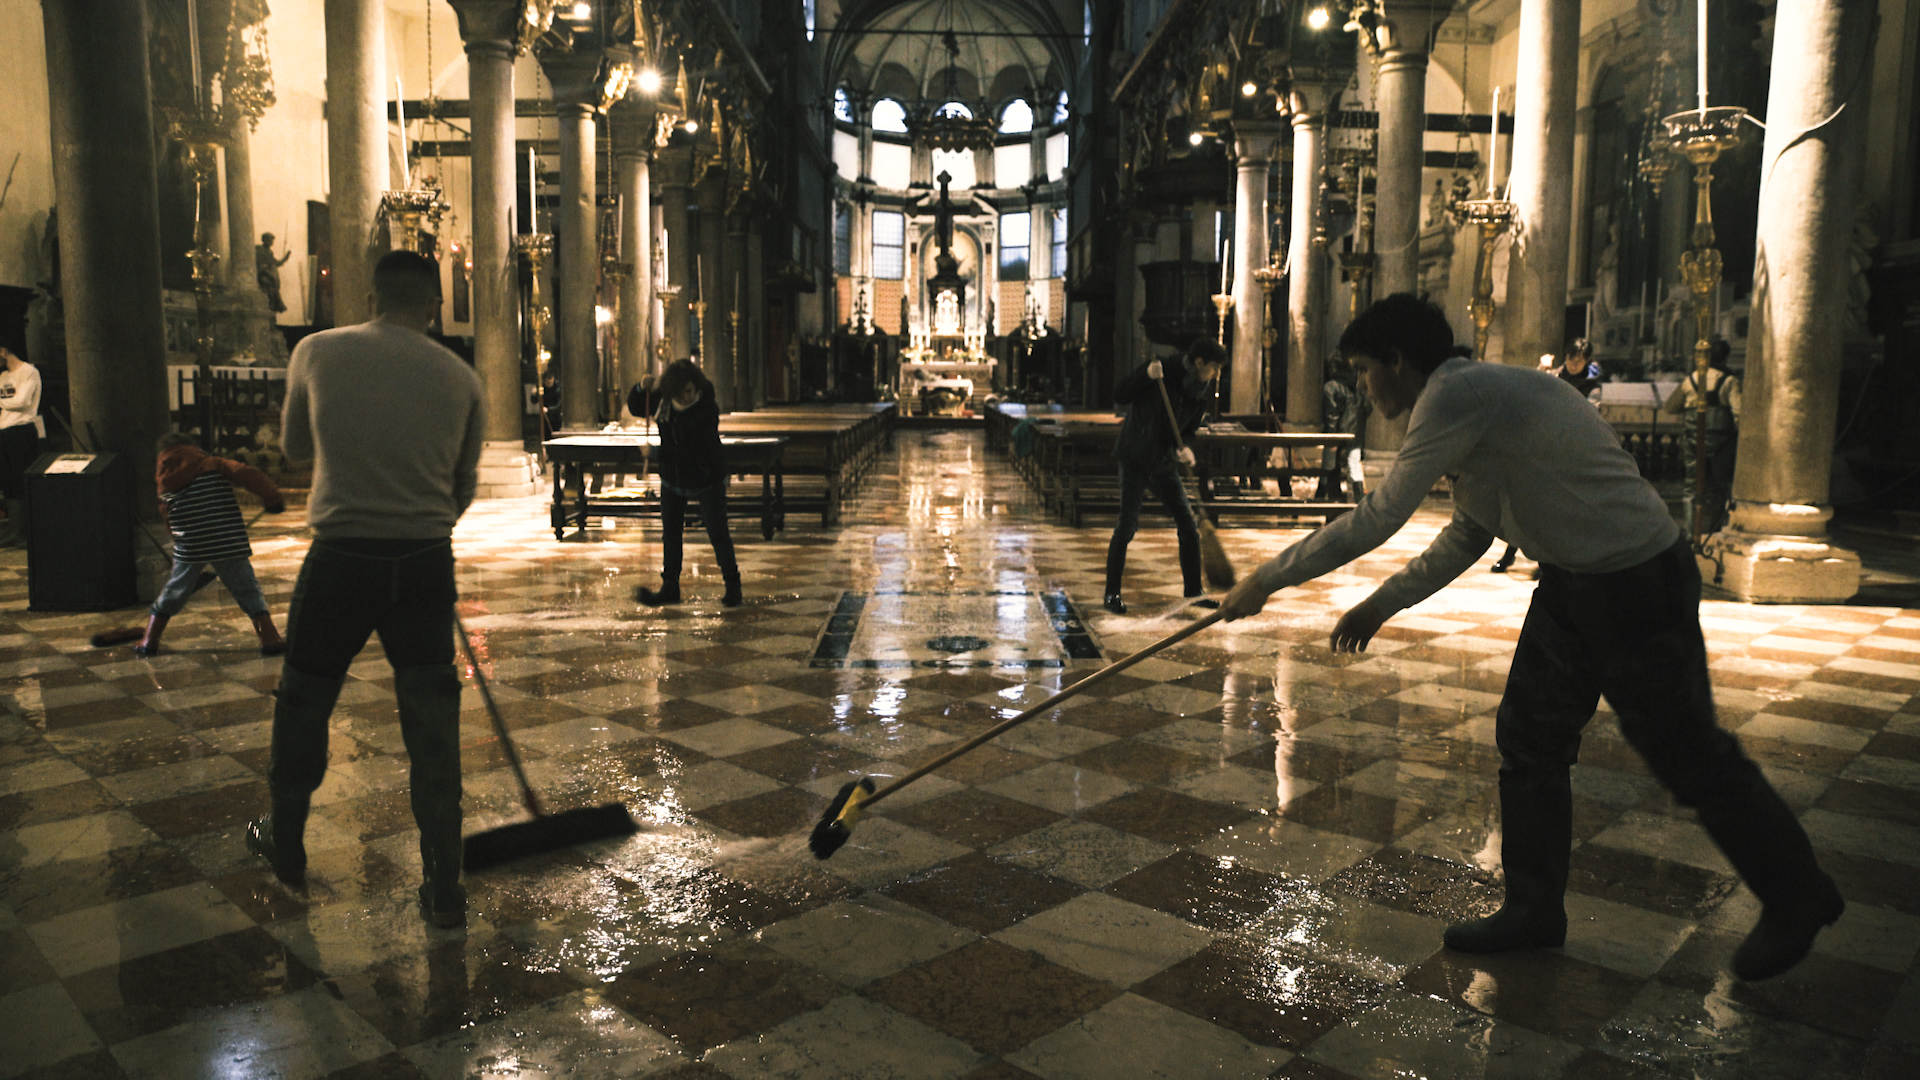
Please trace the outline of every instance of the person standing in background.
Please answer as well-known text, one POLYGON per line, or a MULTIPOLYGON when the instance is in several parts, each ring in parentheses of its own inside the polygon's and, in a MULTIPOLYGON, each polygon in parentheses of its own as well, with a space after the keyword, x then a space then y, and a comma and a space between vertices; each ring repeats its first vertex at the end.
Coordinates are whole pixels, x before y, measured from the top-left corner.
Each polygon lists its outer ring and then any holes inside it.
POLYGON ((1695 458, 1704 452, 1705 476, 1701 528, 1703 536, 1717 532, 1725 522, 1731 499, 1731 486, 1735 469, 1742 394, 1741 380, 1727 368, 1732 346, 1723 339, 1717 339, 1711 344, 1707 371, 1690 373, 1662 407, 1666 414, 1684 416, 1681 440, 1686 479, 1687 527, 1693 528, 1697 470, 1701 465, 1695 458), (1704 448, 1696 447, 1699 415, 1704 412, 1706 435, 1704 448))
MULTIPOLYGON (((1336 349, 1328 358, 1326 380, 1323 386, 1323 430, 1328 433, 1354 434, 1355 439, 1343 449, 1329 447, 1323 452, 1322 469, 1344 471, 1351 482, 1356 497, 1364 491, 1362 463, 1366 422, 1372 406, 1358 388, 1352 367, 1336 349)), ((1321 479, 1315 497, 1323 501, 1338 499, 1338 481, 1329 474, 1321 479)))
POLYGON ((7 348, 0 347, 0 360, 4 360, 4 370, 0 372, 0 487, 4 488, 6 523, 0 534, 0 547, 25 546, 28 539, 24 481, 26 471, 38 455, 40 439, 44 437, 44 422, 39 416, 41 381, 37 369, 7 348))

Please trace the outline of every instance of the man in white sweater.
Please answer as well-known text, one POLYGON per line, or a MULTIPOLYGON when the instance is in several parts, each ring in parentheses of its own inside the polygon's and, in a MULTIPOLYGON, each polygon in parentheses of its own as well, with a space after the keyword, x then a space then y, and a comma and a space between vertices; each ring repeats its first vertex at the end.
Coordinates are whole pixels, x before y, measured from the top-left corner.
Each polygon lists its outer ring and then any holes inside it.
POLYGON ((1381 545, 1402 527, 1442 475, 1453 477, 1454 518, 1428 548, 1337 622, 1330 642, 1336 653, 1363 650, 1388 617, 1436 592, 1475 563, 1497 537, 1516 544, 1542 568, 1497 714, 1505 903, 1493 916, 1454 924, 1445 933, 1447 947, 1467 953, 1563 945, 1572 817, 1570 781, 1582 730, 1603 695, 1616 712, 1624 735, 1679 802, 1688 806, 1764 905, 1762 917, 1733 958, 1734 974, 1751 981, 1778 975, 1803 959, 1820 929, 1838 919, 1845 902, 1817 862, 1800 823, 1730 734, 1717 726, 1699 617, 1700 578, 1684 536, 1611 429, 1579 392, 1550 373, 1450 358, 1453 334, 1438 307, 1405 293, 1378 302, 1349 325, 1340 342, 1377 409, 1390 419, 1411 412, 1407 437, 1385 482, 1353 512, 1323 527, 1261 567, 1222 601, 1230 620, 1256 614, 1273 592, 1327 574, 1381 545))
POLYGON ((247 845, 291 885, 305 881, 303 833, 311 795, 325 776, 329 719, 350 664, 376 631, 393 671, 402 733, 411 761, 410 798, 420 837, 425 882, 419 892, 424 913, 443 928, 465 924, 465 892, 460 884, 461 790, 458 721, 461 686, 453 661, 454 564, 450 533, 474 496, 484 423, 484 401, 478 377, 461 359, 424 335, 440 300, 436 265, 417 253, 398 251, 383 256, 375 266, 371 321, 310 336, 299 344, 290 361, 281 440, 290 459, 315 463, 308 511, 313 540, 297 581, 288 614, 288 647, 277 691, 269 772, 272 814, 248 826, 247 845))
POLYGON ((6 523, 0 534, 0 546, 24 546, 27 542, 26 513, 24 482, 25 472, 38 455, 40 439, 44 437, 44 421, 39 418, 41 380, 36 368, 8 349, 0 346, 0 489, 4 489, 6 523))

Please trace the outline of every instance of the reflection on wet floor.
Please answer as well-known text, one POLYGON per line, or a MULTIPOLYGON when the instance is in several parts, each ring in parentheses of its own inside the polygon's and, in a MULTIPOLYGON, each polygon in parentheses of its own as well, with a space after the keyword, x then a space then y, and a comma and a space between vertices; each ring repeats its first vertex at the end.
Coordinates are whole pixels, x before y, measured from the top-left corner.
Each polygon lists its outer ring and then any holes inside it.
MULTIPOLYGON (((21 556, 1 554, 0 692, 0 1076, 1136 1077, 1906 1077, 1920 1065, 1920 611, 1706 605, 1721 714, 1799 812, 1852 906, 1800 970, 1760 987, 1732 983, 1724 965, 1757 908, 1685 812, 1659 790, 1602 712, 1577 767, 1570 936, 1564 950, 1487 959, 1441 951, 1440 928, 1498 903, 1498 842, 1492 721, 1529 582, 1477 571, 1389 625, 1368 655, 1334 656, 1323 643, 1335 617, 1430 539, 1443 517, 1425 513, 1373 558, 1275 600, 1259 619, 1203 633, 914 784, 879 808, 828 863, 807 855, 804 833, 847 779, 897 776, 1097 667, 1068 641, 1117 657, 1185 624, 1171 531, 1149 524, 1133 545, 1126 618, 1098 610, 1106 531, 1061 527, 975 433, 897 434, 838 530, 740 542, 748 603, 726 611, 705 545, 690 542, 684 607, 635 611, 629 596, 657 572, 657 531, 625 520, 555 544, 538 502, 482 504, 457 534, 464 613, 533 780, 557 807, 624 801, 642 833, 470 878, 474 917, 464 934, 430 930, 412 905, 419 868, 389 671, 374 645, 355 667, 333 727, 331 768, 309 828, 310 889, 291 894, 245 856, 238 828, 262 808, 275 662, 250 654, 247 622, 215 587, 169 627, 170 652, 148 662, 85 644, 101 617, 27 613, 21 556)), ((519 803, 475 693, 462 716, 470 831, 517 818, 519 803)), ((256 569, 283 606, 306 541, 289 523, 257 536, 256 569)), ((1244 569, 1302 534, 1235 528, 1224 539, 1244 569)))

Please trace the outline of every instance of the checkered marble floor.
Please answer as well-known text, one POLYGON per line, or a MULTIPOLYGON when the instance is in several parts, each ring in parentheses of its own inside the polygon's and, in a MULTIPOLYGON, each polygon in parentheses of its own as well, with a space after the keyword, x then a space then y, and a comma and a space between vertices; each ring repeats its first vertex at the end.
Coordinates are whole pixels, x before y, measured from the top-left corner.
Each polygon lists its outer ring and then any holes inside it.
MULTIPOLYGON (((828 615, 844 592, 1067 592, 1110 658, 1183 625, 1171 531, 1150 522, 1133 546, 1126 618, 1098 610, 1106 530, 1056 525, 974 433, 898 434, 839 530, 738 537, 748 603, 723 611, 710 551, 690 534, 685 607, 640 611, 629 599, 659 560, 656 529, 623 521, 556 544, 537 500, 476 506, 457 532, 464 616, 536 783, 557 807, 624 801, 642 833, 469 879, 474 915, 464 933, 430 930, 412 907, 418 864, 389 672, 375 644, 355 667, 334 722, 331 769, 310 827, 311 887, 289 893, 242 852, 240 826, 264 809, 273 661, 256 657, 244 619, 216 585, 173 623, 158 659, 87 647, 90 632, 139 617, 30 614, 21 554, 0 562, 0 1077, 681 1077, 789 1078, 1444 1077, 1913 1077, 1920 1063, 1920 609, 1705 606, 1721 713, 1799 813, 1851 906, 1798 971, 1762 986, 1733 983, 1724 965, 1757 908, 1697 827, 1651 780, 1603 710, 1576 771, 1576 844, 1566 948, 1497 958, 1453 957, 1438 947, 1444 923, 1498 905, 1493 715, 1530 588, 1525 576, 1476 572, 1389 624, 1369 654, 1335 657, 1323 644, 1335 617, 1430 539, 1444 518, 1426 511, 1372 558, 1275 600, 1261 618, 1202 634, 916 784, 878 809, 829 863, 808 856, 803 834, 849 777, 895 775, 1097 666, 861 669, 810 666, 828 615)), ((475 692, 463 722, 469 831, 515 819, 517 801, 475 692)), ((280 616, 306 543, 296 515, 256 533, 256 567, 280 616)), ((1246 568, 1303 534, 1233 528, 1227 549, 1246 568)), ((942 632, 905 622, 901 645, 942 632)))

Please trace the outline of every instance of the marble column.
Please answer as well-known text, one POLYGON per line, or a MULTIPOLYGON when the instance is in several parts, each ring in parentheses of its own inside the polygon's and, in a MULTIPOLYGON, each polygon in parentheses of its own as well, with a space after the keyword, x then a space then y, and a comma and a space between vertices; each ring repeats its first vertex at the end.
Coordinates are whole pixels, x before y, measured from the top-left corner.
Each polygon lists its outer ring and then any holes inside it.
MULTIPOLYGON (((169 428, 156 162, 149 75, 147 9, 142 0, 47 0, 43 7, 54 185, 57 200, 71 423, 93 450, 123 454, 132 486, 132 509, 138 521, 155 522, 154 445, 169 428)), ((146 542, 131 536, 138 596, 155 596, 169 566, 146 542)), ((50 417, 49 436, 65 434, 50 417)))
MULTIPOLYGON (((698 186, 698 294, 706 304, 700 320, 700 360, 702 368, 715 385, 716 397, 722 412, 738 408, 731 367, 726 324, 727 294, 725 200, 724 180, 719 172, 710 170, 698 186)), ((710 145, 696 145, 695 154, 712 153, 710 145)))
POLYGON ((256 302, 263 306, 266 300, 259 290, 255 268, 254 250, 259 240, 255 231, 250 146, 251 124, 248 117, 241 115, 232 120, 228 144, 223 148, 228 234, 228 255, 227 272, 228 286, 251 307, 256 302))
POLYGON ((555 323, 563 423, 570 428, 594 427, 599 423, 600 386, 597 324, 595 314, 599 280, 596 147, 599 53, 570 51, 542 56, 541 64, 551 84, 557 108, 560 157, 560 197, 553 217, 557 296, 555 323))
POLYGON ((540 472, 537 460, 526 452, 523 430, 523 385, 517 263, 512 248, 512 217, 517 199, 515 147, 514 64, 522 5, 514 0, 453 0, 467 57, 471 119, 470 250, 475 368, 486 395, 487 415, 477 496, 483 498, 521 497, 538 491, 540 472))
POLYGON ((1720 564, 1719 583, 1748 602, 1785 603, 1841 602, 1857 592, 1862 572, 1857 555, 1833 544, 1827 529, 1832 515, 1829 487, 1849 278, 1847 252, 1859 185, 1861 118, 1850 106, 1862 101, 1852 67, 1864 53, 1876 11, 1872 0, 1784 0, 1777 6, 1766 135, 1760 160, 1770 163, 1760 194, 1752 315, 1731 519, 1727 528, 1707 541, 1707 561, 1720 564))
POLYGON ((1234 148, 1237 170, 1234 212, 1231 289, 1235 302, 1232 314, 1234 329, 1227 411, 1243 414, 1260 413, 1262 406, 1259 397, 1263 361, 1262 332, 1264 326, 1263 295, 1253 272, 1269 263, 1268 194, 1272 158, 1284 127, 1277 121, 1235 121, 1234 126, 1234 148))
POLYGON ((611 140, 616 161, 620 204, 620 260, 630 268, 621 285, 618 319, 617 388, 622 401, 627 390, 654 369, 651 308, 653 298, 651 212, 651 160, 654 147, 655 111, 651 104, 630 100, 615 104, 610 113, 611 140))
POLYGON ((329 176, 330 270, 335 326, 347 326, 369 319, 373 264, 382 252, 376 249, 382 193, 390 188, 384 22, 386 6, 379 0, 325 0, 326 106, 329 176))
POLYGON ((1293 187, 1289 238, 1287 386, 1284 420, 1289 430, 1319 430, 1322 422, 1322 389, 1327 348, 1329 263, 1324 237, 1316 237, 1320 218, 1324 152, 1322 120, 1337 88, 1322 84, 1297 82, 1291 90, 1293 153, 1293 187))
POLYGON ((690 188, 688 184, 691 151, 684 145, 671 145, 655 154, 661 189, 662 232, 666 246, 666 285, 678 288, 677 293, 663 299, 663 323, 669 361, 691 356, 692 343, 690 302, 696 289, 693 282, 694 254, 697 249, 697 230, 689 224, 690 188))
POLYGON ((1509 198, 1517 207, 1505 298, 1500 307, 1506 330, 1501 362, 1532 367, 1542 353, 1561 353, 1566 345, 1565 317, 1573 193, 1572 184, 1581 0, 1521 0, 1514 114, 1515 128, 1509 198))
POLYGON ((1428 0, 1387 0, 1384 21, 1374 32, 1380 52, 1377 87, 1379 131, 1374 233, 1377 263, 1373 294, 1380 296, 1417 290, 1425 147, 1426 113, 1425 94, 1429 55, 1435 31, 1448 14, 1449 5, 1428 0))

